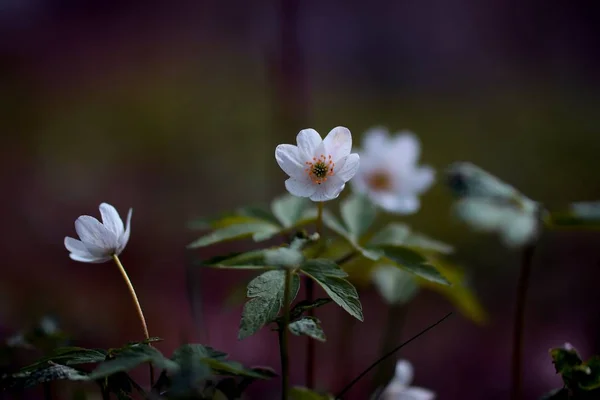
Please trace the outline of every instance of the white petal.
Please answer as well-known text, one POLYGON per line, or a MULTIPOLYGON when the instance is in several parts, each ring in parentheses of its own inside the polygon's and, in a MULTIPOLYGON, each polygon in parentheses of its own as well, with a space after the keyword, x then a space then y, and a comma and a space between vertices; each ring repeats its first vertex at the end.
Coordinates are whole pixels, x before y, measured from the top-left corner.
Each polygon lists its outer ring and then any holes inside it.
POLYGON ((409 387, 396 399, 401 400, 433 400, 436 396, 434 392, 430 390, 424 388, 416 387, 409 387))
POLYGON ((412 365, 409 361, 405 360, 400 360, 396 362, 395 373, 393 380, 396 383, 401 385, 408 386, 412 381, 414 374, 414 369, 412 365))
POLYGON ((352 137, 350 131, 344 127, 335 127, 328 134, 323 141, 327 154, 331 155, 334 162, 337 162, 350 154, 352 146, 352 137))
POLYGON ((387 192, 375 192, 370 194, 373 202, 385 210, 389 212, 406 215, 414 213, 418 211, 420 207, 420 201, 418 197, 413 195, 407 196, 399 195, 395 193, 387 192))
POLYGON ((88 256, 92 257, 88 250, 83 243, 79 240, 75 239, 71 237, 65 237, 65 238, 64 242, 65 246, 70 253, 72 253, 83 256, 88 256))
POLYGON ((286 144, 281 144, 276 147, 275 157, 278 164, 282 170, 292 177, 298 177, 303 174, 306 167, 305 163, 307 160, 303 158, 297 146, 286 144))
POLYGON ((342 181, 347 182, 354 177, 357 172, 359 168, 360 162, 360 158, 358 154, 354 153, 347 156, 345 160, 343 165, 340 170, 335 170, 335 176, 342 180, 342 181))
POLYGON ((310 159, 314 156, 317 148, 322 141, 322 139, 318 132, 313 129, 304 129, 299 132, 296 139, 298 147, 302 153, 303 152, 310 159))
POLYGON ((365 151, 369 153, 379 153, 384 150, 388 148, 388 143, 390 139, 389 134, 387 129, 383 127, 373 127, 365 132, 363 136, 363 146, 365 151))
POLYGON ((412 132, 404 131, 394 137, 389 145, 390 151, 396 161, 396 165, 414 165, 420 156, 420 143, 416 136, 412 132))
POLYGON ((126 228, 123 234, 119 239, 118 237, 118 246, 116 254, 119 255, 123 251, 127 244, 130 237, 131 228, 132 208, 130 208, 128 212, 127 220, 126 224, 126 228))
POLYGON ((298 179, 291 177, 285 181, 285 187, 292 195, 300 197, 310 197, 317 189, 318 185, 314 183, 307 176, 304 178, 298 179))
POLYGON ((71 259, 75 260, 76 261, 90 263, 101 263, 106 262, 112 259, 112 257, 108 256, 100 257, 96 257, 91 255, 87 256, 82 255, 73 253, 70 253, 69 255, 71 259))
POLYGON ((411 175, 410 180, 410 186, 413 191, 417 194, 423 193, 425 191, 432 185, 435 179, 435 171, 433 168, 426 166, 416 168, 411 175))
POLYGON ((111 205, 107 203, 102 203, 99 207, 102 219, 102 222, 105 227, 113 232, 117 238, 123 234, 124 230, 123 222, 120 217, 116 209, 111 205))
POLYGON ((332 176, 324 183, 320 185, 317 185, 316 191, 310 196, 310 200, 317 202, 327 201, 332 200, 338 197, 341 192, 345 187, 345 183, 341 180, 335 176, 332 176))
POLYGON ((504 244, 510 247, 517 247, 525 244, 534 237, 537 233, 538 222, 535 216, 522 213, 524 214, 515 214, 515 217, 504 228, 501 236, 504 242, 504 244))
POLYGON ((81 240, 91 254, 95 256, 102 256, 115 251, 117 248, 117 238, 113 232, 109 230, 95 218, 83 215, 79 217, 75 222, 75 228, 81 240))

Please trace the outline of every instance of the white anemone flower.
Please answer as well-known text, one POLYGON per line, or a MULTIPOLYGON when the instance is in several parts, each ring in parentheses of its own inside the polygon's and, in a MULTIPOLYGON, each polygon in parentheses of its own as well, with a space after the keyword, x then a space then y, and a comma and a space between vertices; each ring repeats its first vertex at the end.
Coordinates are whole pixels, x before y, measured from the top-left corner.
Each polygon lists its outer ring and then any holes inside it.
POLYGON ((121 254, 128 242, 130 235, 130 225, 132 214, 132 209, 130 208, 128 214, 126 228, 124 228, 123 222, 115 208, 111 205, 106 203, 102 203, 99 208, 102 219, 102 223, 93 217, 85 215, 79 217, 75 222, 75 228, 80 240, 75 239, 71 237, 65 237, 64 244, 67 249, 70 253, 70 258, 77 261, 91 263, 102 263, 113 259, 113 256, 121 254))
POLYGON ((381 400, 433 400, 436 396, 434 392, 424 388, 409 386, 413 379, 414 373, 413 366, 409 361, 403 360, 399 360, 396 364, 395 375, 388 385, 385 388, 381 396, 381 400))
POLYGON ((416 136, 411 132, 403 131, 391 136, 385 128, 377 127, 366 131, 363 143, 363 150, 359 152, 361 159, 361 168, 353 182, 353 188, 360 193, 366 193, 373 202, 388 212, 403 214, 411 214, 416 212, 420 207, 419 195, 426 191, 433 184, 435 177, 435 173, 432 167, 416 165, 420 154, 420 144, 416 136))
POLYGON ((296 139, 297 146, 286 144, 278 145, 275 152, 276 161, 281 168, 290 178, 285 181, 285 187, 292 195, 300 197, 307 197, 316 202, 328 201, 337 198, 349 180, 356 174, 360 162, 359 155, 355 153, 351 154, 352 138, 350 131, 344 127, 334 127, 324 139, 313 129, 305 129, 299 132, 296 139))

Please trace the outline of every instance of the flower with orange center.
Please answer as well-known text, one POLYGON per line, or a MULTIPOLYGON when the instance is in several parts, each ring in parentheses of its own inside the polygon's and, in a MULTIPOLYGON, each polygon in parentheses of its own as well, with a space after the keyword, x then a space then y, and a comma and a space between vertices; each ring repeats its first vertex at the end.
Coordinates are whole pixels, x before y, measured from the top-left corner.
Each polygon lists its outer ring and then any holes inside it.
POLYGON ((276 161, 282 169, 289 177, 285 183, 286 189, 293 195, 300 197, 307 197, 316 202, 331 200, 337 198, 349 180, 356 174, 359 166, 359 157, 356 153, 351 154, 352 140, 350 131, 343 127, 336 127, 330 131, 324 140, 314 129, 301 130, 297 136, 297 146, 286 144, 278 145, 275 153, 276 161))
POLYGON ((361 168, 353 181, 353 188, 358 192, 367 194, 371 201, 387 211, 402 214, 410 214, 416 212, 420 206, 419 195, 428 189, 434 181, 434 171, 431 167, 417 165, 421 145, 415 135, 409 132, 402 132, 391 136, 384 128, 375 128, 365 132, 364 147, 359 153, 361 158, 361 168))

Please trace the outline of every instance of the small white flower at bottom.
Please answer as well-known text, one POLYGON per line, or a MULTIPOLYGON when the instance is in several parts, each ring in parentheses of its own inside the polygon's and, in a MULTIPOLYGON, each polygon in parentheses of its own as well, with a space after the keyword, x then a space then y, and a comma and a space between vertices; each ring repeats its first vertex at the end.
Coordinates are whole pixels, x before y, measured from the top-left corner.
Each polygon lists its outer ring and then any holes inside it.
POLYGON ((413 133, 406 131, 390 136, 387 130, 378 126, 367 131, 363 141, 363 149, 359 152, 361 159, 361 168, 352 183, 355 190, 368 195, 372 202, 389 212, 401 214, 411 214, 416 212, 420 207, 419 195, 426 191, 432 184, 435 178, 435 171, 430 167, 417 165, 420 152, 420 144, 417 138, 413 133))
POLYGON ((359 154, 351 154, 352 140, 350 131, 344 127, 336 127, 330 131, 324 140, 314 129, 301 130, 297 136, 297 146, 286 144, 278 145, 275 152, 276 161, 281 168, 290 178, 285 181, 286 188, 292 195, 300 197, 307 197, 316 202, 332 200, 338 197, 345 185, 357 172, 359 165, 359 154))
POLYGON ((70 258, 76 261, 91 263, 100 263, 108 261, 112 259, 113 255, 119 255, 124 249, 130 237, 130 225, 132 214, 132 209, 129 210, 125 229, 123 222, 115 208, 111 205, 103 202, 99 207, 102 219, 102 224, 95 218, 87 215, 81 216, 75 221, 75 228, 80 240, 75 239, 71 237, 65 237, 64 243, 69 253, 70 258))
POLYGON ((437 397, 434 392, 424 388, 409 386, 412 381, 414 373, 413 367, 410 362, 403 360, 399 360, 396 365, 395 375, 394 377, 384 390, 380 398, 382 400, 433 400, 437 397))

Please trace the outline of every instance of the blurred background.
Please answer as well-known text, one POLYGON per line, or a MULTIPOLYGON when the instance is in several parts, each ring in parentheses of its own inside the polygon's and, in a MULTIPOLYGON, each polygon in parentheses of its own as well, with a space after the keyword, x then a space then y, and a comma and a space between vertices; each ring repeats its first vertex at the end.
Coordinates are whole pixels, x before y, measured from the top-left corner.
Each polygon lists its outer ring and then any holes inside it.
MULTIPOLYGON (((136 287, 152 334, 166 339, 158 347, 167 355, 184 340, 207 343, 246 363, 279 367, 275 335, 267 329, 239 343, 236 338, 242 298, 232 294, 253 275, 224 271, 203 271, 196 276, 203 300, 203 321, 194 321, 186 293, 186 267, 194 257, 206 257, 241 247, 236 243, 191 253, 184 248, 200 234, 185 228, 191 218, 223 212, 245 204, 266 202, 284 191, 284 175, 274 160, 274 147, 280 143, 293 143, 298 130, 311 126, 324 135, 337 124, 349 127, 358 145, 363 131, 375 125, 412 130, 422 139, 422 161, 441 171, 451 161, 473 161, 554 210, 572 201, 599 199, 600 47, 598 3, 583 2, 487 0, 365 1, 152 1, 0 0, 0 126, 4 141, 0 149, 2 222, 6 229, 1 246, 3 277, 0 281, 0 332, 6 337, 35 323, 42 315, 53 314, 78 345, 112 348, 143 337, 125 286, 113 264, 80 264, 69 259, 63 237, 75 235, 73 223, 80 214, 99 216, 97 206, 104 201, 114 204, 123 216, 133 206, 132 237, 121 258, 136 287)), ((424 196, 420 213, 403 219, 417 229, 457 246, 456 260, 466 267, 472 284, 490 318, 486 325, 478 325, 458 314, 398 354, 415 364, 417 385, 435 389, 440 399, 506 399, 509 386, 512 317, 519 253, 504 249, 493 236, 476 235, 450 218, 451 197, 440 182, 424 196)), ((600 351, 599 233, 588 232, 546 233, 536 253, 526 318, 524 385, 528 400, 560 385, 547 350, 570 341, 586 358, 600 351)), ((361 291, 366 322, 348 325, 341 310, 329 305, 318 312, 329 340, 318 345, 318 387, 335 393, 378 356, 387 310, 373 289, 361 291)), ((454 308, 439 294, 424 289, 411 304, 397 342, 410 337, 454 308)), ((292 338, 292 384, 303 384, 304 338, 292 338)), ((278 390, 279 381, 255 384, 250 398, 267 398, 278 390)), ((349 399, 367 399, 372 387, 367 378, 350 391, 349 399)))

